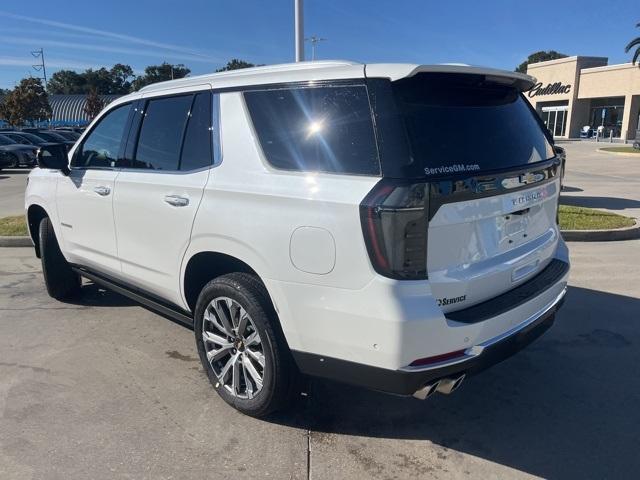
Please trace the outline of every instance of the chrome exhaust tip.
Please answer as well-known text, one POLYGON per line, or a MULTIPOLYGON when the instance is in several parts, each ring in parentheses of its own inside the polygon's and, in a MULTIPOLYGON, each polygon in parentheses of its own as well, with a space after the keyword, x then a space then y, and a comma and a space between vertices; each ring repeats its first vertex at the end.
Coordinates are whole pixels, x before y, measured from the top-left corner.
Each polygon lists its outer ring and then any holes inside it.
POLYGON ((436 392, 441 381, 436 381, 436 382, 425 385, 414 393, 413 396, 414 397, 421 400, 425 400, 436 392))
POLYGON ((439 381, 436 389, 439 393, 446 394, 450 394, 454 392, 462 383, 466 375, 467 374, 463 374, 459 376, 452 378, 447 378, 439 381))

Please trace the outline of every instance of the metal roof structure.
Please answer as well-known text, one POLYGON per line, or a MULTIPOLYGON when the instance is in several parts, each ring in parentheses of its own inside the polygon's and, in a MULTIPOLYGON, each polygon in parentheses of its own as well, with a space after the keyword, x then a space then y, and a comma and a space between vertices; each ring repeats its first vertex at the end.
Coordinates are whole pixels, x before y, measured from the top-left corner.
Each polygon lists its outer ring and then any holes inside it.
MULTIPOLYGON (((84 110, 86 103, 87 96, 83 94, 71 94, 67 95, 48 95, 50 105, 52 109, 52 114, 51 121, 46 125, 57 126, 83 126, 89 123, 91 119, 87 115, 84 110)), ((105 106, 121 96, 122 95, 99 95, 104 102, 105 106)), ((4 98, 0 95, 0 103, 4 98)), ((6 122, 0 121, 0 125, 6 122)))
MULTIPOLYGON (((52 110, 51 125, 82 125, 87 124, 90 120, 84 110, 86 103, 87 95, 78 94, 76 95, 49 95, 49 100, 52 110)), ((100 95, 100 98, 104 101, 105 105, 120 97, 120 95, 100 95)))

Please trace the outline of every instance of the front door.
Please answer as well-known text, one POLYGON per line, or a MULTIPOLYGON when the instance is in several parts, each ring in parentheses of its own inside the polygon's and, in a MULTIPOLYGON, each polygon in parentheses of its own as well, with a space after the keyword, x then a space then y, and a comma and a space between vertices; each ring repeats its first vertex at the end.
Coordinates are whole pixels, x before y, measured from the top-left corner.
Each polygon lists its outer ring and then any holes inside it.
POLYGON ((212 133, 212 94, 208 91, 145 99, 140 114, 132 132, 133 148, 127 147, 131 157, 117 178, 114 199, 114 213, 119 253, 124 279, 178 305, 183 305, 180 293, 180 270, 182 259, 190 241, 192 227, 213 162, 212 133))
POLYGON ((56 198, 60 229, 69 261, 108 273, 119 274, 120 270, 113 217, 113 200, 116 180, 118 173, 116 162, 122 149, 124 133, 131 107, 129 103, 107 112, 87 135, 74 153, 69 175, 58 178, 56 198))

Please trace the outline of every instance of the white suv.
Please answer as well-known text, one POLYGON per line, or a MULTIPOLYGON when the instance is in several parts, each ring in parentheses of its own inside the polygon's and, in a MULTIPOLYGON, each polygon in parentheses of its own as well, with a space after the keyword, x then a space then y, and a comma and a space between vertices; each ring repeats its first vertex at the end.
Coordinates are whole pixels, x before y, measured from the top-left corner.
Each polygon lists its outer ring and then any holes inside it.
POLYGON ((63 147, 43 147, 38 156, 40 167, 30 174, 26 197, 28 223, 50 296, 61 300, 79 294, 82 276, 194 327, 197 348, 208 377, 224 400, 246 414, 261 416, 284 406, 296 391, 298 373, 333 379, 388 392, 425 398, 435 392, 451 393, 466 376, 496 363, 526 345, 549 327, 565 293, 569 268, 568 252, 556 225, 560 169, 550 136, 522 94, 535 80, 523 74, 457 65, 361 64, 345 62, 315 62, 254 68, 153 84, 113 102, 98 116, 67 155, 63 147))

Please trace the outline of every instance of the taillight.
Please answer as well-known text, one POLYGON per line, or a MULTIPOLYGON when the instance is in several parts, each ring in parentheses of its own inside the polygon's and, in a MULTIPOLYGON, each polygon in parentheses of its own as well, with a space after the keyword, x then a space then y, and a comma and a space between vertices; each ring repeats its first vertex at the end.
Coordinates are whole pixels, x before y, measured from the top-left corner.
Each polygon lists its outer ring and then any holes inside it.
POLYGON ((411 280, 427 279, 426 259, 427 247, 427 227, 428 183, 408 183, 404 181, 382 179, 365 198, 360 206, 360 217, 366 245, 374 269, 380 274, 389 278, 411 280))

